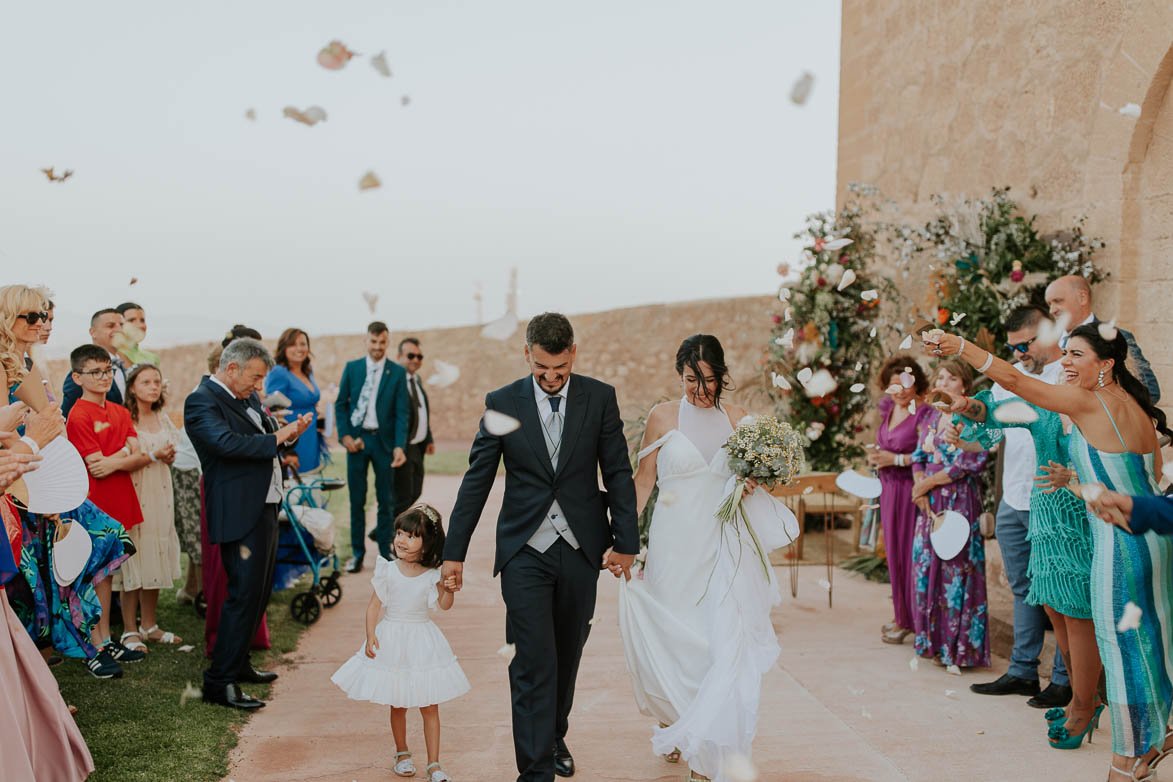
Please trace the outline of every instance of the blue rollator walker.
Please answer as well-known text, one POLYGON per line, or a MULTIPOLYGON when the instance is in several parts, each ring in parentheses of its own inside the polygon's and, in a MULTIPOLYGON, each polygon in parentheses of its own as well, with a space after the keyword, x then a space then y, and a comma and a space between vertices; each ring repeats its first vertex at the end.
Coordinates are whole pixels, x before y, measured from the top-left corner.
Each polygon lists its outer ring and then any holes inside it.
POLYGON ((325 509, 327 502, 323 493, 345 488, 345 480, 337 478, 317 478, 306 483, 293 471, 294 484, 285 489, 279 515, 281 528, 277 556, 277 565, 307 566, 312 574, 312 581, 308 589, 295 595, 290 605, 291 614, 296 621, 309 625, 317 621, 321 614, 322 606, 332 607, 342 598, 342 590, 339 580, 340 572, 336 550, 333 544, 333 518, 325 509), (323 576, 323 570, 332 566, 333 572, 323 576))

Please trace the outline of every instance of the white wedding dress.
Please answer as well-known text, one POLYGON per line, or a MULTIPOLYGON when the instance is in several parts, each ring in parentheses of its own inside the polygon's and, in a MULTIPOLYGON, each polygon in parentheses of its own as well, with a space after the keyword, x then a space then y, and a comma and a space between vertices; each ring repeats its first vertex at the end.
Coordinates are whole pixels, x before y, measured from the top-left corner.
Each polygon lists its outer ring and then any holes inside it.
MULTIPOLYGON (((639 453, 640 461, 657 448, 657 479, 660 494, 652 516, 644 578, 620 582, 619 620, 627 665, 639 711, 670 727, 655 729, 652 741, 655 754, 669 754, 675 747, 694 770, 721 782, 729 780, 723 766, 733 754, 749 757, 756 732, 762 675, 774 665, 781 651, 768 614, 781 601, 778 586, 771 569, 767 577, 748 531, 740 532, 715 520, 716 509, 734 486, 722 447, 734 430, 723 408, 697 408, 682 399, 677 427, 639 453)), ((798 534, 798 523, 791 511, 761 488, 743 500, 743 506, 766 552, 790 543, 798 534)))

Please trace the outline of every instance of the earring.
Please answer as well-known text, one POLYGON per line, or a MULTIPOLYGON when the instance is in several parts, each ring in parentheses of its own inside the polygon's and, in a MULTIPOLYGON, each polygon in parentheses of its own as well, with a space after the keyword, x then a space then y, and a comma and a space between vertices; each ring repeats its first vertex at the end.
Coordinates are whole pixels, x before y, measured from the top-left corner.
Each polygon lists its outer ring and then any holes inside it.
POLYGON ((1105 372, 1102 368, 1098 374, 1098 387, 1105 387, 1104 378, 1105 372))

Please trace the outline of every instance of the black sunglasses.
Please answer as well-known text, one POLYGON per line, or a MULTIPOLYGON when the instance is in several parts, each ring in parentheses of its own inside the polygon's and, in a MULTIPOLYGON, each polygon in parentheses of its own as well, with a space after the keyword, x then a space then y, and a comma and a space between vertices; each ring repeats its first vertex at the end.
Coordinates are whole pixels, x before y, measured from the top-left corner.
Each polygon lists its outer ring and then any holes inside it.
POLYGON ((36 324, 41 321, 48 321, 50 315, 46 312, 31 312, 19 315, 18 314, 17 319, 23 319, 31 326, 36 324))
POLYGON ((409 353, 411 352, 405 354, 405 358, 409 360, 415 360, 417 359, 421 360, 424 358, 424 354, 420 353, 409 353))
POLYGON ((1024 342, 1013 344, 1007 343, 1006 346, 1012 354, 1016 352, 1025 354, 1037 337, 1024 342))

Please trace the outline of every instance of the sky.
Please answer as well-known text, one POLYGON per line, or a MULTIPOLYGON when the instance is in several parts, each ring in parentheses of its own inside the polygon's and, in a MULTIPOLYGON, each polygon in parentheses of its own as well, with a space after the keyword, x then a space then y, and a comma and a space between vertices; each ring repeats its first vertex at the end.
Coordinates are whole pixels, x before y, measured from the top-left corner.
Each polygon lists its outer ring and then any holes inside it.
POLYGON ((289 325, 317 334, 359 332, 376 316, 398 330, 476 323, 475 290, 482 285, 485 321, 503 314, 510 268, 518 268, 520 316, 556 309, 571 314, 660 302, 770 293, 777 287, 776 265, 797 259, 804 215, 834 206, 840 17, 839 2, 787 0, 597 0, 593 2, 401 0, 93 4, 69 0, 59 3, 13 3, 0 12, 0 51, 6 119, 0 149, 0 283, 47 284, 58 305, 52 355, 85 341, 90 312, 131 299, 147 308, 150 347, 219 338, 231 323, 244 322, 273 337, 289 325), (336 72, 319 66, 316 52, 335 38, 360 55, 336 72), (325 108, 329 119, 310 128, 282 116, 284 106, 325 108), (806 105, 792 104, 789 91, 804 70, 815 75, 806 105), (393 77, 379 76, 368 57, 385 50, 393 77), (75 171, 64 183, 50 183, 40 168, 75 171), (357 180, 373 170, 383 185, 360 193, 357 180), (364 290, 380 296, 373 316, 361 296, 364 290))

